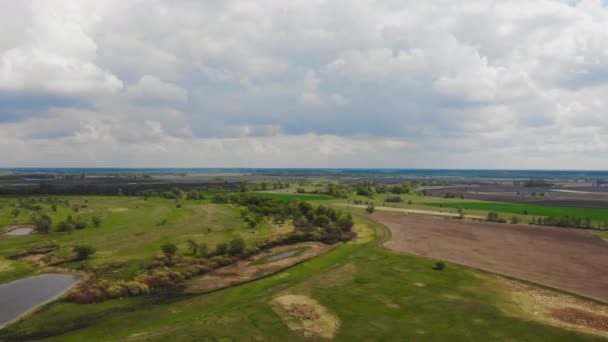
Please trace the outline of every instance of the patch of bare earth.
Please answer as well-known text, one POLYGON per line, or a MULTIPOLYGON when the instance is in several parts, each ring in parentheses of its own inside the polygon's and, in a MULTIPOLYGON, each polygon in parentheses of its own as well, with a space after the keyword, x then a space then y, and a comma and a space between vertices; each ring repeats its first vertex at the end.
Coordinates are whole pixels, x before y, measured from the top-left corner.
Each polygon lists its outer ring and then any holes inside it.
POLYGON ((561 308, 563 309, 558 309, 551 312, 551 316, 565 323, 585 326, 594 329, 603 331, 608 332, 608 316, 600 315, 585 311, 575 308, 561 308))
POLYGON ((18 259, 20 261, 29 263, 34 265, 41 266, 48 264, 52 257, 48 254, 32 254, 25 256, 18 259))
POLYGON ((231 265, 217 270, 209 274, 194 278, 189 281, 187 285, 187 292, 196 293, 206 292, 250 281, 274 274, 284 269, 306 260, 310 259, 318 255, 325 253, 335 247, 317 242, 304 242, 292 245, 276 247, 271 249, 264 253, 260 253, 252 258, 247 260, 243 260, 231 265), (293 249, 300 247, 309 247, 299 255, 280 260, 253 266, 249 266, 249 264, 261 258, 293 249))
POLYGON ((289 329, 306 337, 315 338, 332 339, 336 334, 339 328, 340 323, 337 317, 332 314, 315 300, 307 296, 290 294, 275 298, 272 302, 274 309, 289 329))
POLYGON ((565 328, 608 337, 608 306, 549 289, 529 285, 516 280, 507 279, 497 276, 493 276, 497 281, 500 288, 505 287, 516 305, 515 311, 507 309, 505 311, 520 317, 523 311, 523 315, 533 320, 565 328))
POLYGON ((549 227, 481 222, 461 220, 404 216, 374 215, 378 220, 389 227, 392 233, 392 240, 384 245, 390 249, 415 255, 444 260, 550 286, 595 299, 608 303, 608 245, 601 239, 583 230, 549 227))

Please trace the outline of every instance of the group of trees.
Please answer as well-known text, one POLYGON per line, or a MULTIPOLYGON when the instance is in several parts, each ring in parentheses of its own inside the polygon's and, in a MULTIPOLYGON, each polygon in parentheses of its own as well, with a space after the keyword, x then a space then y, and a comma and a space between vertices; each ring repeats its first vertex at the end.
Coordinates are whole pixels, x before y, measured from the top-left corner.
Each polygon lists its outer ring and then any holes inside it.
POLYGON ((553 185, 549 183, 547 183, 544 179, 540 179, 536 178, 534 179, 530 179, 525 181, 523 184, 526 187, 549 187, 553 185))
MULTIPOLYGON (((192 256, 199 257, 208 257, 228 254, 232 256, 240 256, 246 252, 246 243, 244 239, 240 238, 234 238, 227 243, 225 242, 221 242, 216 245, 214 251, 210 252, 206 243, 202 242, 198 242, 193 239, 188 239, 188 243, 190 247, 192 256)), ((161 250, 165 256, 170 258, 176 255, 178 251, 178 246, 173 243, 166 243, 161 246, 161 250)))
POLYGON ((244 207, 240 214, 250 222, 253 221, 258 222, 263 219, 266 219, 276 223, 282 223, 291 219, 296 229, 293 233, 293 239, 297 238, 324 241, 330 242, 344 240, 350 238, 351 234, 351 230, 354 224, 352 216, 335 209, 326 207, 322 205, 315 208, 309 203, 295 199, 288 202, 279 199, 266 197, 257 197, 250 194, 242 194, 236 198, 234 203, 244 207))
POLYGON ((585 218, 565 216, 558 217, 554 216, 550 216, 546 217, 539 217, 531 222, 538 225, 552 226, 574 228, 578 228, 589 229, 594 228, 592 222, 590 218, 585 218))

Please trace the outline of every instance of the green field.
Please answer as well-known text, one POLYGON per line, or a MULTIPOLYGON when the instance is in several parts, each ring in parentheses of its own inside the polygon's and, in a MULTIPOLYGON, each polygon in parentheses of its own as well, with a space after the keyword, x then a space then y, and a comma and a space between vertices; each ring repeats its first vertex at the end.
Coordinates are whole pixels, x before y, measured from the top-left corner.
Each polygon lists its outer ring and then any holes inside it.
POLYGON ((608 210, 604 209, 584 208, 560 207, 556 207, 536 205, 532 205, 505 203, 483 202, 452 202, 446 202, 424 203, 424 205, 437 207, 452 208, 462 208, 466 210, 490 211, 523 215, 527 210, 527 215, 534 216, 548 216, 563 217, 561 216, 577 217, 583 219, 588 218, 596 222, 608 222, 608 210))
POLYGON ((341 341, 366 340, 401 340, 405 339, 441 341, 452 340, 482 341, 497 340, 556 341, 600 341, 600 338, 518 318, 518 312, 509 294, 504 292, 499 284, 491 278, 461 267, 450 265, 443 271, 433 271, 434 261, 395 253, 378 246, 388 235, 388 230, 374 222, 360 219, 358 228, 362 239, 342 245, 328 253, 267 278, 204 295, 181 295, 178 290, 149 296, 107 301, 99 304, 81 305, 65 302, 51 304, 32 316, 0 331, 0 340, 15 341, 44 338, 57 341, 115 340, 138 341, 185 341, 205 339, 218 340, 308 340, 300 334, 289 329, 271 304, 272 299, 285 294, 296 294, 314 298, 340 321, 335 339, 341 341))
POLYGON ((252 194, 255 196, 264 197, 268 197, 275 198, 287 201, 292 201, 290 200, 297 199, 303 201, 316 201, 333 200, 334 198, 330 196, 321 195, 307 194, 282 193, 259 192, 253 192, 252 194))
MULTIPOLYGON (((291 230, 291 226, 275 227, 265 222, 254 229, 248 228, 239 214, 238 208, 228 205, 213 204, 203 201, 180 201, 181 207, 177 206, 175 200, 156 198, 145 199, 132 197, 61 197, 71 204, 87 205, 77 213, 86 218, 96 215, 102 218, 101 228, 90 226, 81 230, 75 230, 71 233, 55 232, 48 234, 34 234, 26 236, 0 236, 0 283, 34 273, 43 269, 26 263, 8 259, 12 255, 19 254, 38 247, 53 245, 60 247, 52 253, 58 258, 68 259, 73 256, 72 246, 85 244, 96 248, 96 253, 85 263, 93 267, 114 263, 125 263, 110 276, 128 279, 140 270, 156 256, 161 254, 160 246, 167 242, 176 243, 180 253, 189 253, 188 239, 207 244, 209 249, 213 249, 217 243, 240 237, 244 239, 250 244, 263 240, 276 233, 283 233, 291 230)), ((4 208, 0 210, 0 231, 8 231, 12 224, 25 224, 30 222, 31 210, 22 210, 16 219, 10 213, 12 208, 8 203, 12 200, 2 199, 0 203, 4 208)), ((49 206, 43 204, 43 211, 51 214, 54 225, 63 220, 69 215, 76 215, 70 207, 58 206, 56 213, 52 212, 49 206)), ((79 264, 65 266, 80 268, 79 264)))

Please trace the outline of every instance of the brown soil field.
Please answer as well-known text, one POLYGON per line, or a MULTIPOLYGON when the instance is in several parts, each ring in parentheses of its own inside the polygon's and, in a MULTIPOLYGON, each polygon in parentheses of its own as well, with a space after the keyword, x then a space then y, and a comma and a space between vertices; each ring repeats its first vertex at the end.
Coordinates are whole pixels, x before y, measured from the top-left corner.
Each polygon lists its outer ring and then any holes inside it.
POLYGON ((545 285, 608 303, 608 243, 600 238, 582 230, 548 227, 480 222, 409 216, 375 215, 378 220, 390 228, 393 238, 384 246, 397 251, 447 261, 545 285))

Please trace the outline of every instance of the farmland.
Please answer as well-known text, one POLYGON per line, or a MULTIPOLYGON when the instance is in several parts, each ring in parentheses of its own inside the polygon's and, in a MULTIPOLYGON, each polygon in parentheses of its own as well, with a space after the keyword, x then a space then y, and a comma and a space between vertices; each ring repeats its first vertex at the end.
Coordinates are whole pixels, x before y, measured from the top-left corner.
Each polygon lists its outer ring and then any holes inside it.
MULTIPOLYGON (((533 219, 561 208, 529 205, 529 214, 509 212, 509 204, 434 197, 411 192, 400 194, 397 202, 393 193, 354 194, 358 185, 350 186, 330 180, 301 181, 297 184, 264 180, 265 184, 224 184, 184 191, 177 188, 141 192, 135 195, 16 196, 0 198, 0 230, 5 232, 18 225, 29 225, 35 216, 45 212, 53 222, 51 232, 19 236, 0 236, 0 283, 48 271, 82 274, 83 282, 67 296, 0 330, 0 340, 15 341, 38 339, 63 341, 100 340, 184 340, 212 336, 217 339, 342 340, 386 338, 436 340, 456 339, 479 340, 599 340, 608 335, 601 325, 608 312, 605 305, 544 287, 484 272, 490 271, 605 301, 606 278, 599 270, 605 268, 604 241, 592 237, 585 230, 478 222, 491 211, 533 219), (411 229, 435 219, 420 241, 414 230, 405 235, 393 226, 404 220, 411 229), (150 291, 136 295, 122 291, 133 282, 150 284, 150 291), (74 259, 74 246, 89 245, 95 252, 84 260, 74 259), (227 249, 232 241, 241 239, 245 243, 245 254, 233 256, 227 249), (85 228, 60 231, 68 217, 88 223, 85 228), (349 214, 354 215, 354 234, 337 235, 349 214), (474 254, 455 252, 442 253, 448 246, 459 246, 474 254), (580 317, 592 317, 596 327, 579 323, 580 317), (370 214, 365 211, 369 202, 376 203, 377 212, 370 214), (469 205, 462 220, 457 220, 462 204, 469 205), (102 298, 94 297, 101 287, 108 294, 102 298), (445 268, 437 269, 437 259, 445 260, 445 268), (280 187, 280 190, 261 191, 252 189, 280 187), (555 257, 553 250, 568 251, 555 257), (95 216, 100 220, 99 227, 93 224, 95 216), (225 252, 216 252, 222 244, 225 252), (479 246, 468 244, 483 241, 479 246)), ((571 213, 594 213, 592 209, 573 208, 571 213)))
POLYGON ((561 207, 521 204, 482 202, 471 202, 462 201, 458 202, 425 203, 425 205, 436 207, 457 208, 462 208, 467 210, 490 211, 505 213, 509 213, 521 215, 540 216, 552 216, 559 217, 563 216, 576 217, 582 219, 588 218, 596 222, 608 222, 608 209, 584 208, 561 207))
POLYGON ((608 276, 605 271, 608 267, 608 244, 597 237, 581 230, 563 228, 540 227, 482 222, 471 222, 449 219, 395 216, 397 215, 382 215, 376 217, 391 229, 393 238, 386 246, 392 249, 421 256, 453 262, 543 284, 600 300, 608 303, 608 276))
POLYGON ((290 329, 273 303, 274 299, 292 294, 313 299, 339 321, 339 328, 334 332, 336 340, 373 339, 378 336, 398 339, 406 336, 435 340, 451 339, 466 336, 470 340, 504 339, 538 341, 551 340, 601 340, 599 337, 528 320, 510 296, 509 290, 500 281, 454 265, 440 273, 432 269, 433 261, 394 253, 378 246, 387 234, 383 227, 371 221, 359 221, 359 230, 372 230, 373 239, 366 238, 343 245, 326 254, 271 277, 204 295, 184 296, 174 293, 169 297, 131 298, 84 306, 65 302, 50 305, 34 316, 0 332, 0 338, 8 340, 46 337, 50 340, 79 341, 100 338, 119 340, 177 340, 186 340, 194 336, 211 336, 228 339, 264 339, 270 336, 277 339, 305 340, 302 334, 290 329))

